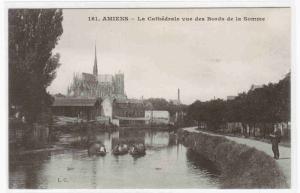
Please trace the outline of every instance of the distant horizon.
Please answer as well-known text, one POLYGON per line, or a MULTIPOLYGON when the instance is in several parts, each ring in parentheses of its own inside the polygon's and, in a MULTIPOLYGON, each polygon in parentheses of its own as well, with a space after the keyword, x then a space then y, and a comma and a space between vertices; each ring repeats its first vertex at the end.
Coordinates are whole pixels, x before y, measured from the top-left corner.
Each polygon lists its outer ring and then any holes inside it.
POLYGON ((61 66, 57 71, 57 76, 47 89, 52 95, 60 93, 65 95, 75 73, 92 73, 94 57, 94 47, 96 41, 97 47, 98 74, 114 74, 120 71, 125 75, 125 92, 128 98, 163 98, 169 101, 177 98, 177 88, 181 90, 181 103, 186 104, 191 104, 196 100, 207 101, 217 98, 226 100, 228 96, 236 96, 240 93, 247 92, 252 85, 261 85, 278 82, 291 70, 290 57, 290 9, 283 8, 237 9, 219 9, 167 10, 153 9, 149 10, 111 9, 63 9, 63 24, 64 32, 53 52, 61 55, 61 66), (101 17, 106 16, 127 16, 131 18, 153 16, 175 16, 179 17, 236 16, 263 17, 267 19, 263 22, 228 23, 224 22, 200 23, 192 22, 188 23, 180 22, 147 22, 141 23, 137 21, 117 22, 94 22, 88 21, 88 17, 93 16, 101 17))

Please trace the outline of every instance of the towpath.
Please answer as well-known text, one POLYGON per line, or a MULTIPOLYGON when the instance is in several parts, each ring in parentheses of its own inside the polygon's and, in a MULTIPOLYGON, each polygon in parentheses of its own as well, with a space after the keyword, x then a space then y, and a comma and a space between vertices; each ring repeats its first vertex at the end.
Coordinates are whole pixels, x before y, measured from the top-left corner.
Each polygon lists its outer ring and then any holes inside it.
MULTIPOLYGON (((206 132, 197 130, 197 127, 188 127, 190 128, 185 128, 183 129, 189 132, 202 133, 204 133, 210 135, 217 136, 221 136, 225 137, 230 140, 234 141, 241 144, 244 144, 257 149, 264 152, 272 157, 273 157, 273 154, 271 144, 251 139, 249 139, 238 137, 227 136, 216 134, 206 132)), ((284 174, 286 178, 288 184, 290 187, 291 181, 291 150, 289 147, 285 147, 279 146, 280 158, 281 159, 276 160, 277 163, 279 167, 284 174)))

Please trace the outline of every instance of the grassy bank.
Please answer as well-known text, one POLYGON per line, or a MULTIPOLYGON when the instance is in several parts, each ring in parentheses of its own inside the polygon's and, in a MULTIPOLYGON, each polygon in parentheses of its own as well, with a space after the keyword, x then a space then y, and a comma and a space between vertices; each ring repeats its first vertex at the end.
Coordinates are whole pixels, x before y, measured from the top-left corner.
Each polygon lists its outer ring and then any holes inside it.
POLYGON ((194 151, 204 156, 208 159, 214 162, 217 167, 221 172, 222 184, 222 188, 288 188, 284 175, 280 170, 274 159, 263 152, 256 149, 229 140, 224 137, 210 135, 202 133, 189 133, 180 129, 179 134, 179 140, 186 146, 190 148, 194 151))

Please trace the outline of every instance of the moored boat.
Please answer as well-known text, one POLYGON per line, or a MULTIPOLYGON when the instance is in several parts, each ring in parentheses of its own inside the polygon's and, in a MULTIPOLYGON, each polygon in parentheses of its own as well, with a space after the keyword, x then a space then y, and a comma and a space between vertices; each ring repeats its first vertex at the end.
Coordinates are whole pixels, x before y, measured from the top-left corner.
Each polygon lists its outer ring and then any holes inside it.
POLYGON ((130 148, 129 153, 133 156, 142 156, 146 154, 146 149, 144 144, 133 144, 130 148))
POLYGON ((88 151, 89 157, 90 155, 94 155, 105 156, 106 154, 106 149, 104 145, 104 144, 96 142, 94 143, 93 143, 89 146, 88 151))
POLYGON ((112 153, 115 155, 123 155, 128 153, 128 145, 126 144, 118 144, 113 148, 112 153))

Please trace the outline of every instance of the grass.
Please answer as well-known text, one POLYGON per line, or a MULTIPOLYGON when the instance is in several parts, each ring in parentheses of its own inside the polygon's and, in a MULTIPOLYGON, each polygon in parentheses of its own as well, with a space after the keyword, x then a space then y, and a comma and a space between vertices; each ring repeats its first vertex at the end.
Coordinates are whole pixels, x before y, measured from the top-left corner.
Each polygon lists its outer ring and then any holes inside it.
POLYGON ((215 163, 216 167, 220 170, 221 176, 222 188, 272 188, 288 188, 284 175, 273 158, 263 152, 251 147, 231 141, 222 136, 213 136, 202 133, 188 133, 183 131, 179 131, 179 138, 183 144, 215 163))

